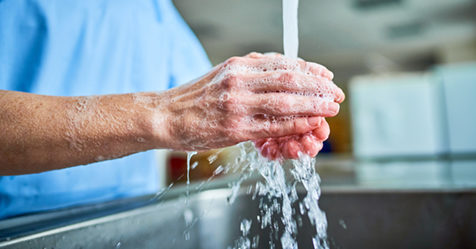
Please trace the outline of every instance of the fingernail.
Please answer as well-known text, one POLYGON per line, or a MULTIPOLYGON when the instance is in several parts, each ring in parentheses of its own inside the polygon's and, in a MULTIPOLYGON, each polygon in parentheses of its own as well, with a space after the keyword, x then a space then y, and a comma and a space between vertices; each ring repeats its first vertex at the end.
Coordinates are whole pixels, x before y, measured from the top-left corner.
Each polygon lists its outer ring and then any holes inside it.
POLYGON ((345 95, 343 91, 339 88, 337 90, 335 101, 338 103, 342 103, 345 99, 345 95))
POLYGON ((322 76, 330 80, 332 80, 334 78, 334 74, 330 71, 326 69, 325 69, 322 74, 322 76))
POLYGON ((329 112, 330 112, 334 115, 335 115, 339 112, 340 106, 341 105, 332 102, 330 104, 329 102, 328 108, 329 112))
POLYGON ((309 125, 314 127, 315 126, 319 126, 320 124, 321 118, 319 117, 312 117, 308 118, 308 121, 309 125))

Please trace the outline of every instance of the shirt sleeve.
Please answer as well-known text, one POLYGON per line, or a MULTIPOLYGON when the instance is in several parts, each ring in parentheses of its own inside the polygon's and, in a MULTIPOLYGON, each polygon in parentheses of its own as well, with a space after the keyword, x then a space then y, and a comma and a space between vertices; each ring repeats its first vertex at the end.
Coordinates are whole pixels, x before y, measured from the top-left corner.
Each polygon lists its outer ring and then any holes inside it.
POLYGON ((184 84, 203 75, 211 69, 211 64, 200 42, 188 26, 170 1, 168 14, 169 16, 171 40, 170 69, 170 77, 169 88, 175 87, 179 85, 184 84))

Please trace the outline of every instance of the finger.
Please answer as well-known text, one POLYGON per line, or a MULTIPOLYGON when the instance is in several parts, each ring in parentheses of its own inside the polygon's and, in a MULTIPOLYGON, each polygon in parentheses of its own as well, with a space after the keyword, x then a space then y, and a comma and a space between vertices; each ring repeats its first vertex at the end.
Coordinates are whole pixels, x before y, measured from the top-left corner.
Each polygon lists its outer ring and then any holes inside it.
POLYGON ((251 124, 248 131, 249 135, 248 140, 253 140, 262 138, 266 138, 281 137, 290 135, 301 134, 311 131, 318 127, 320 122, 321 122, 319 117, 294 117, 296 118, 278 119, 264 118, 254 119, 252 126, 251 124))
POLYGON ((277 144, 275 140, 269 139, 271 140, 267 140, 260 148, 260 152, 263 156, 268 158, 272 160, 276 159, 276 158, 280 157, 280 152, 277 144))
POLYGON ((299 58, 298 59, 294 59, 286 57, 281 54, 277 53, 269 53, 263 54, 255 52, 252 52, 242 57, 235 56, 230 58, 223 63, 226 65, 233 65, 237 66, 246 67, 250 73, 273 71, 281 70, 288 71, 297 71, 301 72, 305 74, 310 74, 319 77, 323 77, 329 80, 333 80, 333 73, 323 66, 319 64, 312 62, 307 62, 299 58), (255 60, 248 60, 253 59, 255 60))
POLYGON ((322 98, 313 96, 303 96, 295 94, 281 93, 269 93, 265 94, 257 94, 253 95, 249 98, 245 98, 242 100, 252 114, 264 114, 272 116, 312 116, 331 117, 337 115, 340 107, 337 103, 326 101, 322 98))
POLYGON ((322 142, 317 140, 313 135, 309 134, 306 134, 301 137, 300 142, 302 146, 302 152, 312 157, 316 156, 318 152, 322 149, 322 142))
POLYGON ((332 81, 332 89, 333 97, 332 97, 335 102, 340 104, 341 103, 345 100, 345 95, 343 91, 336 85, 332 81))
POLYGON ((319 85, 329 84, 328 80, 308 75, 298 72, 266 72, 258 74, 246 75, 240 77, 243 81, 249 83, 249 88, 255 92, 279 92, 284 91, 296 93, 306 93, 311 94, 317 92, 319 85))
POLYGON ((282 72, 278 73, 274 72, 266 72, 262 73, 239 76, 240 81, 246 84, 249 90, 257 93, 276 92, 282 92, 299 93, 305 95, 319 96, 321 97, 330 99, 339 103, 342 102, 345 97, 341 89, 337 87, 334 83, 326 78, 309 75, 297 72, 282 72))
MULTIPOLYGON (((228 67, 237 67, 240 69, 236 72, 241 72, 240 81, 244 82, 251 88, 256 89, 253 91, 260 91, 264 92, 273 91, 289 91, 303 93, 310 95, 320 95, 340 103, 346 98, 341 89, 336 86, 328 77, 320 75, 310 74, 296 69, 299 67, 308 67, 307 64, 311 65, 307 70, 312 70, 312 68, 324 68, 317 64, 310 64, 300 60, 295 60, 291 61, 283 59, 276 60, 264 59, 252 59, 244 57, 231 57, 221 66, 228 67), (279 69, 284 71, 278 73, 274 72, 279 69), (261 62, 264 60, 268 62, 265 63, 261 62), (245 68, 245 71, 241 71, 245 68)), ((259 56, 256 52, 249 56, 259 56)), ((318 71, 322 69, 314 69, 318 71)))
POLYGON ((271 57, 279 58, 284 57, 283 54, 275 52, 267 52, 263 54, 264 56, 271 57))
POLYGON ((284 157, 287 159, 296 159, 299 157, 299 153, 302 149, 302 146, 294 139, 290 139, 284 143, 281 150, 282 152, 283 157, 284 157))
POLYGON ((248 54, 243 57, 250 58, 256 59, 265 57, 266 56, 261 53, 256 52, 252 52, 248 54))
POLYGON ((258 139, 253 141, 255 145, 257 148, 261 148, 266 141, 270 139, 269 138, 267 139, 258 139))
POLYGON ((282 56, 281 54, 266 54, 255 58, 259 59, 251 62, 250 66, 262 69, 262 71, 274 71, 278 70, 295 71, 299 71, 306 74, 311 74, 318 77, 323 77, 332 80, 334 76, 333 73, 324 66, 313 62, 307 62, 299 58, 298 59, 294 59, 282 56))
POLYGON ((307 62, 282 56, 281 54, 266 54, 262 57, 255 59, 257 60, 248 61, 248 67, 254 69, 253 71, 258 72, 264 72, 285 71, 292 71, 301 72, 305 73, 304 69, 306 68, 306 63, 307 62))
POLYGON ((334 76, 334 74, 324 66, 313 62, 306 62, 305 67, 305 72, 313 74, 317 76, 321 76, 328 79, 328 80, 332 80, 334 76))
POLYGON ((316 139, 320 141, 324 141, 328 139, 330 133, 330 129, 329 125, 325 119, 323 118, 319 127, 318 128, 313 130, 312 133, 316 138, 316 139))

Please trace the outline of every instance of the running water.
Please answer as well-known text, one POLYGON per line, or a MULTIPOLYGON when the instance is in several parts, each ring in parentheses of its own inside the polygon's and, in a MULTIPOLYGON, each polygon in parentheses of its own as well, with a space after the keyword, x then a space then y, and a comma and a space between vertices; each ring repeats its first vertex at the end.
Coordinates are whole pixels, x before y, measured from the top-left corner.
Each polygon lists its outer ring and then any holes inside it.
POLYGON ((284 53, 287 57, 296 59, 298 55, 298 41, 299 43, 298 34, 298 0, 283 0, 282 4, 283 18, 283 39, 284 53))
MULTIPOLYGON (((258 200, 260 212, 256 219, 256 223, 260 229, 270 228, 269 241, 268 248, 276 248, 275 243, 280 243, 282 248, 287 249, 298 249, 297 239, 298 229, 302 224, 301 215, 307 215, 309 221, 315 229, 315 235, 311 238, 303 238, 312 241, 315 249, 325 249, 329 248, 326 235, 327 223, 325 213, 319 208, 318 203, 321 193, 319 184, 320 180, 319 176, 315 170, 315 159, 303 154, 301 154, 298 160, 290 160, 284 163, 277 161, 273 161, 263 157, 254 147, 252 143, 247 142, 239 145, 241 149, 241 155, 228 167, 232 167, 231 172, 240 173, 242 177, 233 184, 231 194, 228 199, 229 203, 233 203, 239 193, 238 189, 243 181, 255 173, 258 173, 263 179, 254 186, 253 198, 258 200), (300 198, 298 195, 298 189, 305 190, 305 196, 300 198), (241 164, 236 164, 236 162, 241 162, 241 164), (279 216, 279 220, 274 219, 279 216)), ((248 239, 241 236, 235 243, 235 248, 257 248, 257 243, 252 243, 251 247, 243 245, 248 245, 248 239)))
MULTIPOLYGON (((187 152, 187 166, 186 185, 187 185, 185 203, 185 209, 184 216, 186 224, 186 229, 184 232, 184 236, 185 240, 189 240, 190 238, 190 234, 189 230, 191 226, 191 221, 193 217, 193 213, 192 212, 189 208, 190 190, 190 178, 191 162, 191 158, 198 152, 187 152)), ((192 166, 194 169, 198 163, 196 161, 192 166)))
MULTIPOLYGON (((190 190, 190 178, 191 162, 191 158, 198 152, 187 152, 187 168, 186 183, 187 187, 186 194, 186 202, 188 205, 189 200, 190 190)), ((196 167, 195 165, 197 164, 194 164, 194 168, 196 167)))
MULTIPOLYGON (((315 249, 325 249, 329 248, 327 240, 327 220, 324 212, 319 208, 318 203, 321 194, 320 185, 320 178, 315 169, 315 159, 301 153, 298 160, 290 160, 291 169, 287 171, 283 162, 269 160, 261 156, 257 150, 246 149, 254 146, 241 145, 241 158, 234 161, 247 161, 243 175, 232 187, 232 193, 228 200, 232 203, 236 198, 240 184, 253 172, 258 172, 264 178, 264 182, 258 182, 255 187, 254 197, 259 196, 260 215, 256 218, 262 230, 268 226, 271 230, 268 248, 275 248, 274 241, 278 240, 279 228, 278 222, 273 220, 273 215, 279 215, 284 228, 279 239, 283 249, 298 249, 297 237, 298 227, 303 224, 298 215, 298 222, 293 218, 299 212, 293 209, 293 204, 299 201, 299 211, 300 215, 307 214, 308 219, 315 229, 315 235, 311 239, 315 249), (303 199, 299 200, 296 187, 301 184, 307 193, 303 199), (291 175, 293 180, 289 181, 287 175, 291 175)), ((283 37, 284 53, 286 57, 295 59, 298 55, 298 0, 283 0, 283 37)), ((244 235, 235 242, 235 248, 250 248, 249 240, 244 235)), ((257 243, 252 244, 253 249, 257 247, 257 243)))
MULTIPOLYGON (((238 145, 240 153, 233 162, 217 168, 212 177, 223 172, 240 174, 239 179, 230 185, 232 194, 228 197, 229 204, 233 203, 240 192, 240 186, 248 178, 255 174, 259 175, 264 179, 254 185, 254 193, 251 188, 246 192, 253 195, 254 199, 258 198, 260 212, 255 219, 243 219, 240 225, 241 235, 235 242, 233 248, 240 249, 246 249, 262 247, 275 248, 278 242, 283 249, 298 249, 297 239, 298 229, 303 225, 301 216, 306 215, 310 223, 314 228, 314 236, 307 238, 299 238, 312 241, 314 249, 325 249, 329 248, 327 240, 327 222, 325 214, 319 207, 318 202, 321 194, 319 176, 315 170, 315 159, 301 153, 298 159, 285 162, 270 160, 262 156, 251 142, 246 142, 238 145), (269 240, 250 233, 251 226, 257 226, 261 229, 270 229, 269 240), (303 190, 305 196, 300 198, 298 194, 298 188, 303 190), (258 244, 268 241, 268 244, 258 244)), ((283 35, 284 53, 287 58, 296 59, 298 55, 298 0, 283 0, 283 35)), ((187 157, 187 205, 184 217, 188 228, 194 215, 188 207, 189 190, 190 159, 195 153, 191 152, 187 157)), ((217 156, 216 154, 209 157, 210 162, 215 161, 217 156)), ((185 234, 186 239, 191 238, 187 230, 185 234)))

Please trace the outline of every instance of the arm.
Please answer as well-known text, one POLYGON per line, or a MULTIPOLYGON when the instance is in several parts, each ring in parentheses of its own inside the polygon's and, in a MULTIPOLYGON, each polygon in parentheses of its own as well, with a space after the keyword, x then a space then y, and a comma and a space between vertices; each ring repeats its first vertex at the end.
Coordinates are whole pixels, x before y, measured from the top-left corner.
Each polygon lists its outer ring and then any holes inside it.
MULTIPOLYGON (((155 110, 150 109, 146 103, 137 103, 137 95, 132 94, 85 97, 62 97, 46 96, 10 91, 0 91, 0 175, 32 173, 78 165, 124 156, 133 153, 147 150, 158 147, 162 142, 152 140, 154 125, 159 126, 163 124, 152 124, 150 117, 155 110)), ((159 105, 153 109, 160 109, 159 105)))
POLYGON ((334 93, 337 99, 343 98, 343 93, 329 80, 331 73, 323 67, 314 63, 286 59, 279 56, 261 56, 253 55, 245 57, 234 57, 219 65, 206 75, 188 84, 160 93, 145 93, 83 97, 57 97, 7 91, 0 91, 0 175, 21 174, 39 172, 95 162, 120 157, 134 153, 157 148, 165 148, 188 151, 213 149, 233 145, 243 141, 300 134, 316 129, 319 125, 321 117, 329 117, 337 114, 340 105, 332 101, 326 101, 315 92, 323 84, 334 93))

